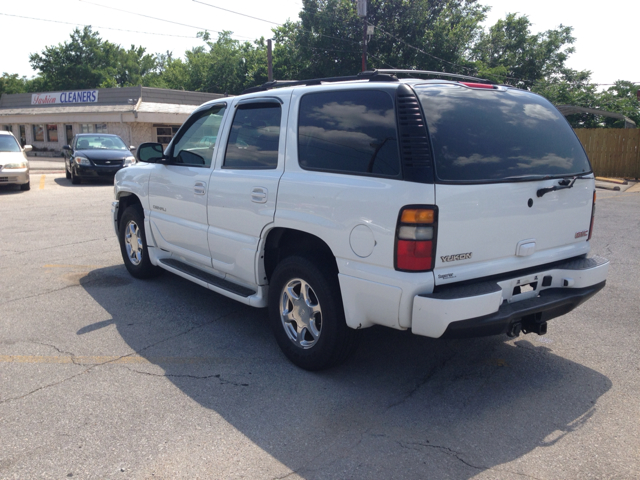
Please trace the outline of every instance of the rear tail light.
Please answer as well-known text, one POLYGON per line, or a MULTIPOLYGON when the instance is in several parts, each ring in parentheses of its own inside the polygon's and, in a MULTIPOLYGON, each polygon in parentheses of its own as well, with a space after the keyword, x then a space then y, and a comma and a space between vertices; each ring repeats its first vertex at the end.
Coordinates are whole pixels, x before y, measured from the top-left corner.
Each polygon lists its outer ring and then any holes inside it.
POLYGON ((591 239, 593 230, 595 213, 596 205, 596 192, 594 189, 593 196, 593 202, 592 206, 591 219, 590 223, 589 232, 587 240, 588 241, 591 239))
POLYGON ((437 227, 437 208, 430 206, 409 206, 403 208, 400 213, 396 233, 395 264, 396 270, 404 271, 419 272, 429 271, 433 269, 435 254, 437 227))

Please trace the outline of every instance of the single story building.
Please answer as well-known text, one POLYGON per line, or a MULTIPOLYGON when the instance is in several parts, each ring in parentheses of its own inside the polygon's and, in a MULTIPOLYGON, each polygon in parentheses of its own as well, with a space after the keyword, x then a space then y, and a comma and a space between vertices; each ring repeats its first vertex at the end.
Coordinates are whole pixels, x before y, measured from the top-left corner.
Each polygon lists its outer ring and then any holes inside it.
POLYGON ((70 144, 74 135, 80 133, 107 133, 119 135, 127 145, 137 146, 144 142, 158 142, 166 145, 196 107, 210 100, 225 97, 219 94, 172 90, 138 86, 132 87, 18 94, 3 94, 0 99, 0 129, 11 131, 22 145, 31 144, 35 151, 46 151, 60 154, 63 146, 70 144))

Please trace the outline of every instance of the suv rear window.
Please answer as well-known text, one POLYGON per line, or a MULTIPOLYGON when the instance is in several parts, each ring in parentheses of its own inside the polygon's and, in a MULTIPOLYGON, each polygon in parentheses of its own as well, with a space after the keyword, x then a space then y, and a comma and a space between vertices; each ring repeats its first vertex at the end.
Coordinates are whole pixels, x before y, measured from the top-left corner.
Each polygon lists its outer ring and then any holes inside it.
POLYGON ((424 110, 434 149, 436 173, 439 180, 458 182, 496 182, 547 176, 564 176, 584 174, 592 170, 582 146, 566 120, 548 101, 537 95, 514 89, 500 90, 474 89, 456 85, 418 86, 416 90, 424 110))
POLYGON ((382 91, 368 89, 364 90, 336 91, 306 94, 302 97, 300 105, 298 137, 299 163, 305 169, 378 176, 399 176, 400 167, 394 106, 390 95, 382 91))

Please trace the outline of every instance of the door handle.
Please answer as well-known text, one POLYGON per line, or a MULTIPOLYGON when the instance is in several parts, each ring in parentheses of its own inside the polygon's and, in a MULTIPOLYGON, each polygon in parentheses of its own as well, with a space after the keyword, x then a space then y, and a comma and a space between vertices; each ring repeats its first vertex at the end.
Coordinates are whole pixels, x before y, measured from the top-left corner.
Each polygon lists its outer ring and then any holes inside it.
POLYGON ((206 191, 206 182, 198 181, 196 181, 194 185, 194 191, 196 195, 204 195, 206 191))
POLYGON ((257 203, 266 203, 268 198, 268 192, 267 188, 263 187, 253 187, 251 194, 251 198, 252 202, 257 203))

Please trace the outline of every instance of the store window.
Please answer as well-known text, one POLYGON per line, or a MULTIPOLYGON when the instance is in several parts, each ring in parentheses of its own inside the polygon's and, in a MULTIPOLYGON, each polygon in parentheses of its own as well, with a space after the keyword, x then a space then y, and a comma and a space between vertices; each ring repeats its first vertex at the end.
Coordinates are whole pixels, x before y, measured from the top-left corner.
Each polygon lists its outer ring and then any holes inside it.
POLYGON ((58 142, 58 136, 57 125, 55 124, 49 124, 46 126, 47 134, 47 141, 50 142, 58 142))
POLYGON ((35 142, 44 142, 44 126, 42 125, 33 125, 33 138, 35 142))
POLYGON ((19 125, 19 130, 20 142, 23 147, 26 145, 26 126, 24 125, 19 125))
POLYGON ((11 132, 12 130, 12 126, 10 125, 4 125, 3 128, 3 130, 11 132))
POLYGON ((103 124, 95 124, 95 133, 100 133, 107 134, 108 132, 106 123, 101 123, 103 124))
POLYGON ((66 140, 66 144, 69 145, 71 145, 73 138, 73 130, 72 125, 65 125, 66 140))
POLYGON ((80 124, 80 133, 94 133, 94 125, 92 124, 80 124))
POLYGON ((163 125, 153 125, 156 129, 157 142, 166 145, 171 141, 173 137, 177 132, 181 126, 163 125))

